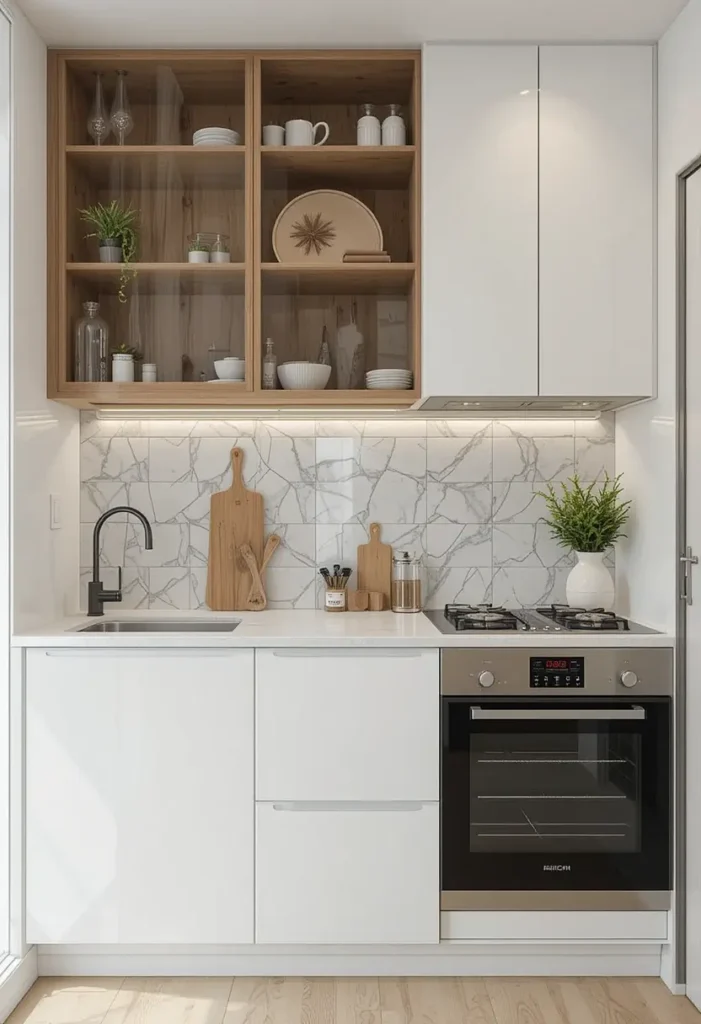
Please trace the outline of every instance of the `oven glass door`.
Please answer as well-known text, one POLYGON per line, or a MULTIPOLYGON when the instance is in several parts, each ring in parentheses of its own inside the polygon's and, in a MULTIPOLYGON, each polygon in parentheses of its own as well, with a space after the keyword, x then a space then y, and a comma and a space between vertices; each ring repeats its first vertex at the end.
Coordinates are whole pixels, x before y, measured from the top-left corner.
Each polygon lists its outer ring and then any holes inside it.
POLYGON ((443 705, 442 849, 444 890, 497 889, 600 889, 665 890, 670 888, 670 701, 665 699, 626 702, 582 699, 523 701, 445 697, 443 705))

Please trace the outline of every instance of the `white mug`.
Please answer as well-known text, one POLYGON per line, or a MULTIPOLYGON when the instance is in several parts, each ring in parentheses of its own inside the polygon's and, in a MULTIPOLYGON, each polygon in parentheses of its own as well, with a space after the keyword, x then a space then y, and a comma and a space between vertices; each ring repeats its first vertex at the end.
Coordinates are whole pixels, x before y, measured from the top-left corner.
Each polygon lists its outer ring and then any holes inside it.
POLYGON ((313 124, 309 121, 298 119, 285 122, 285 145, 290 146, 304 146, 321 145, 325 143, 329 137, 330 131, 328 123, 324 122, 320 122, 313 124), (326 131, 322 139, 317 142, 316 137, 317 129, 325 127, 326 131))
POLYGON ((268 124, 263 127, 263 144, 267 146, 280 146, 284 145, 285 137, 285 129, 281 125, 273 124, 268 124))

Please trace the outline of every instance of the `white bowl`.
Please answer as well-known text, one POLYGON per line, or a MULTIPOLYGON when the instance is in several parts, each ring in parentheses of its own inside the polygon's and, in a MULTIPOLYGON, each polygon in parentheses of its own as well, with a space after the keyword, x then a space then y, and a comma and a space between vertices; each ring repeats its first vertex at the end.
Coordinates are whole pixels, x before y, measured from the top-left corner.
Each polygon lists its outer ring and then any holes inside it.
POLYGON ((325 388, 331 375, 331 367, 327 365, 307 362, 289 362, 279 365, 278 370, 278 377, 283 388, 291 390, 321 390, 325 388))
POLYGON ((243 380, 245 377, 245 360, 234 357, 228 357, 214 362, 214 368, 218 378, 222 380, 243 380))

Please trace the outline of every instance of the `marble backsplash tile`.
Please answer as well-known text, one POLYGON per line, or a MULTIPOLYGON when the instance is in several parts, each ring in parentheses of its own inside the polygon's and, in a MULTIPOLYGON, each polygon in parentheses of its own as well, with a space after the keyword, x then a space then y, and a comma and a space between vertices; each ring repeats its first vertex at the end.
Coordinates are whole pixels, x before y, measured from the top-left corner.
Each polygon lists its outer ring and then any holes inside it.
POLYGON ((105 585, 115 585, 118 565, 123 567, 123 608, 205 608, 210 495, 231 483, 230 452, 235 444, 244 450, 244 481, 264 495, 266 522, 283 540, 265 575, 269 602, 272 608, 314 608, 321 596, 316 567, 337 562, 355 568, 357 545, 367 542, 369 522, 380 521, 385 542, 421 553, 426 569, 428 607, 440 607, 450 601, 527 605, 563 600, 565 581, 573 559, 552 538, 542 519, 546 507, 537 492, 549 482, 565 480, 575 472, 588 482, 616 469, 612 416, 594 420, 490 421, 465 420, 273 421, 172 420, 136 421, 102 420, 84 412, 81 424, 81 590, 84 607, 92 557, 92 526, 103 510, 127 503, 141 510, 154 525, 154 550, 144 550, 141 524, 115 517, 102 531, 100 555, 105 585))

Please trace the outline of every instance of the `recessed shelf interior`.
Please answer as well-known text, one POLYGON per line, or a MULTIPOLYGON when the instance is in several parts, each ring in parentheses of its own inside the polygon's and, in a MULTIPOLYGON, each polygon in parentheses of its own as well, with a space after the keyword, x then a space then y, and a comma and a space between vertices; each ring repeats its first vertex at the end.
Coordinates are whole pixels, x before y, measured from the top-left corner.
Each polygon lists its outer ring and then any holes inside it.
MULTIPOLYGON (((67 143, 76 145, 92 143, 87 130, 87 122, 95 91, 95 73, 102 73, 108 115, 114 96, 117 70, 127 70, 126 86, 134 123, 127 140, 130 145, 162 145, 191 144, 194 130, 213 126, 230 128, 240 133, 242 143, 245 139, 245 60, 210 57, 203 53, 200 59, 181 59, 166 54, 159 58, 134 53, 127 59, 106 54, 96 57, 72 58, 67 62, 68 94, 67 143)), ((116 144, 115 136, 111 133, 106 142, 107 147, 116 144)))

